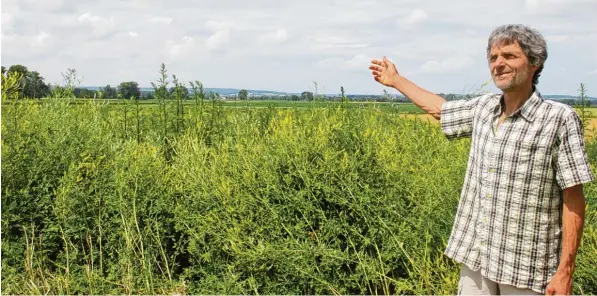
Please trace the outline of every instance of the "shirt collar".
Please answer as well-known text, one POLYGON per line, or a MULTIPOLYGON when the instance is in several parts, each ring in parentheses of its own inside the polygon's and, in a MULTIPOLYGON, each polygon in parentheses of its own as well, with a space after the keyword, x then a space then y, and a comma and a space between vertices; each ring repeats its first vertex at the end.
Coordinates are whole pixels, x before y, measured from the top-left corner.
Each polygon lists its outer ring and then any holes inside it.
MULTIPOLYGON (((536 116, 536 112, 543 101, 543 99, 539 91, 535 89, 533 93, 519 109, 515 111, 512 115, 516 115, 519 113, 524 118, 530 122, 533 122, 536 116)), ((495 100, 494 113, 495 116, 499 116, 501 113, 501 109, 503 98, 503 94, 498 96, 496 102, 495 100)))

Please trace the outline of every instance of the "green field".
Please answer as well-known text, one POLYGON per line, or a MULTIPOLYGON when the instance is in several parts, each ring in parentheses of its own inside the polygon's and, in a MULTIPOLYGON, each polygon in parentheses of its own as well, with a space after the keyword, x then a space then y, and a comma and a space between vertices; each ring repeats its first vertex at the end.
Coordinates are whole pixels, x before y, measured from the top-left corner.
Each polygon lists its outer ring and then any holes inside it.
MULTIPOLYGON (((224 107, 247 108, 324 108, 341 106, 345 108, 376 108, 383 111, 404 114, 426 114, 423 110, 411 103, 395 102, 350 101, 346 103, 331 101, 299 101, 277 100, 269 100, 265 101, 253 100, 244 101, 236 100, 222 100, 218 102, 224 107)), ((87 99, 75 99, 70 102, 73 104, 85 104, 90 103, 114 105, 118 106, 125 105, 134 105, 134 101, 128 100, 106 99, 101 100, 87 99)), ((138 104, 144 108, 154 106, 159 104, 159 100, 155 99, 149 100, 139 100, 138 104)), ((585 108, 586 115, 590 118, 597 118, 597 107, 585 108)), ((180 101, 188 108, 200 103, 191 99, 180 101)), ((42 99, 33 102, 41 103, 50 99, 42 99)), ((211 101, 205 100, 202 104, 211 104, 211 101)), ((576 110, 580 112, 580 108, 575 107, 576 110)))
MULTIPOLYGON (((368 101, 359 102, 353 101, 345 103, 330 101, 298 101, 276 100, 261 101, 253 100, 245 101, 222 100, 217 101, 222 107, 247 108, 326 108, 330 107, 355 108, 373 108, 388 112, 394 112, 404 114, 424 114, 424 111, 419 108, 415 105, 411 103, 372 102, 368 101)), ((104 104, 116 106, 129 105, 134 105, 136 102, 129 100, 115 100, 105 99, 101 100, 85 99, 73 99, 70 104, 85 104, 89 103, 104 104)), ((138 103, 142 108, 152 107, 159 104, 159 100, 153 99, 151 100, 139 100, 138 103)), ((197 104, 201 103, 190 99, 181 101, 182 104, 187 107, 192 107, 197 104)), ((42 99, 32 102, 42 103, 51 99, 42 99)), ((211 104, 211 101, 206 100, 201 104, 211 104)))
MULTIPOLYGON (((2 103, 2 292, 8 294, 456 294, 459 266, 442 255, 453 221, 466 169, 470 140, 447 141, 437 125, 394 115, 417 112, 414 105, 298 102, 184 102, 146 102, 138 106, 130 102, 85 102, 66 99, 2 103)), ((585 187, 588 202, 583 242, 577 260, 574 294, 597 294, 597 186, 591 183, 585 187)), ((589 140, 586 148, 594 169, 597 162, 597 141, 589 140)))
MULTIPOLYGON (((586 115, 591 118, 597 118, 597 108, 585 108, 586 115)), ((576 111, 580 113, 580 108, 575 108, 576 111)))

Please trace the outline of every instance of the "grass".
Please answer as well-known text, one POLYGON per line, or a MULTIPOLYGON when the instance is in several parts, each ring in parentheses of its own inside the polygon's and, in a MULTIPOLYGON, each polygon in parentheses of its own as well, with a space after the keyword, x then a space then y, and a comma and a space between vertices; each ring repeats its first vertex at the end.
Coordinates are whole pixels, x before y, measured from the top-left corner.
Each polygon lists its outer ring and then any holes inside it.
MULTIPOLYGON (((345 108, 377 108, 383 111, 403 113, 406 114, 422 114, 425 112, 412 103, 384 102, 380 102, 362 101, 364 102, 353 101, 343 104, 339 102, 329 101, 320 102, 318 101, 298 101, 276 100, 250 100, 246 101, 234 100, 223 100, 219 101, 222 107, 249 108, 319 108, 337 107, 341 105, 345 108)), ((94 103, 120 106, 121 105, 132 105, 135 103, 129 100, 109 99, 96 100, 92 99, 77 99, 70 102, 73 104, 81 104, 94 103)), ((142 108, 153 108, 161 102, 157 99, 139 100, 138 103, 142 108)), ((189 106, 196 104, 195 100, 190 99, 186 100, 182 100, 182 104, 189 106)), ((49 99, 47 98, 33 102, 42 103, 49 99)), ((208 99, 206 103, 210 102, 208 99)))
MULTIPOLYGON (((436 125, 395 115, 417 106, 393 106, 386 104, 356 104, 318 103, 254 102, 245 105, 212 101, 184 102, 184 113, 176 101, 148 105, 120 104, 104 104, 66 99, 50 99, 39 102, 6 103, 2 104, 2 292, 9 294, 434 294, 453 294, 457 290, 458 266, 442 254, 454 218, 467 162, 470 141, 448 142, 436 125)), ((574 294, 597 294, 597 214, 596 185, 585 186, 588 199, 584 239, 577 260, 574 294)), ((586 142, 592 167, 597 163, 597 141, 586 142)))

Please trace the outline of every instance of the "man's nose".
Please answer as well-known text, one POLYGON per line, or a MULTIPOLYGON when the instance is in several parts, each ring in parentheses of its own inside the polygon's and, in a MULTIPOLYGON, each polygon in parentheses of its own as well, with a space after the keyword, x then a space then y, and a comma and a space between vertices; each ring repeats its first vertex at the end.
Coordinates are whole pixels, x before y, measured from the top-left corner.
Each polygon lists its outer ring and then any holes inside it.
POLYGON ((499 56, 498 56, 494 62, 495 65, 497 66, 501 66, 505 65, 505 59, 503 57, 499 56))

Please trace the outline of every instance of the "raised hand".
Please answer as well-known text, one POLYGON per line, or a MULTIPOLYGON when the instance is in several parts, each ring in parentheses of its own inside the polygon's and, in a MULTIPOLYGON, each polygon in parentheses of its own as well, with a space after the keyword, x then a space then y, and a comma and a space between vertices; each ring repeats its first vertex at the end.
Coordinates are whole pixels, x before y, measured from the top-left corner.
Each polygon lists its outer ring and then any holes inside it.
POLYGON ((370 65, 369 68, 372 72, 373 76, 375 80, 383 85, 390 87, 394 87, 399 74, 394 64, 391 62, 384 56, 382 60, 373 60, 371 61, 373 65, 370 65))

